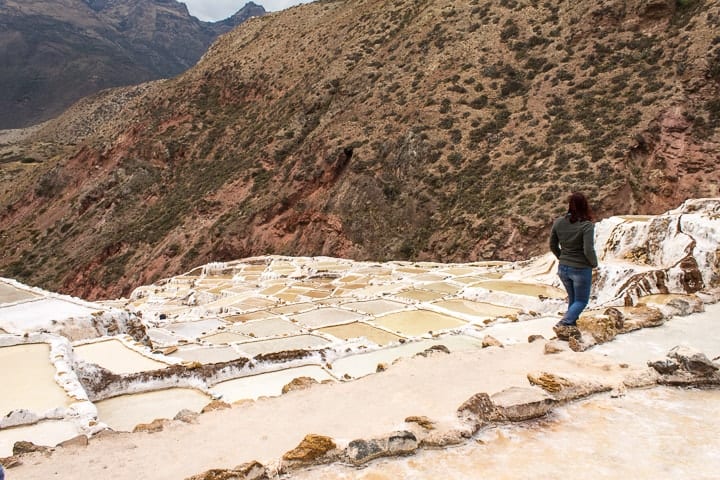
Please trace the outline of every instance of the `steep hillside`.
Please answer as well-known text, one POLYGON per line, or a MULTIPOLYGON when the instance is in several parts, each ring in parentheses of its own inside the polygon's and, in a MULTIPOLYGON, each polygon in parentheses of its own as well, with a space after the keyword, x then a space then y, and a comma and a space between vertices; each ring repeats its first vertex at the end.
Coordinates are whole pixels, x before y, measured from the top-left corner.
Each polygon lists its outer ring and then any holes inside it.
POLYGON ((14 128, 34 124, 57 115, 79 98, 103 89, 177 75, 194 65, 216 38, 252 16, 266 13, 261 6, 249 3, 234 16, 222 22, 212 23, 202 22, 190 16, 184 4, 171 0, 8 0, 0 2, 0 88, 0 128, 14 128))
POLYGON ((343 256, 359 259, 432 259, 446 261, 521 258, 545 250, 548 225, 563 209, 567 193, 578 188, 590 195, 601 217, 617 212, 658 213, 689 197, 718 195, 720 152, 720 3, 700 0, 540 1, 357 0, 316 2, 252 20, 220 38, 194 69, 174 79, 111 92, 84 101, 19 144, 10 142, 1 153, 2 275, 88 297, 123 295, 133 287, 208 262, 270 253, 343 256))

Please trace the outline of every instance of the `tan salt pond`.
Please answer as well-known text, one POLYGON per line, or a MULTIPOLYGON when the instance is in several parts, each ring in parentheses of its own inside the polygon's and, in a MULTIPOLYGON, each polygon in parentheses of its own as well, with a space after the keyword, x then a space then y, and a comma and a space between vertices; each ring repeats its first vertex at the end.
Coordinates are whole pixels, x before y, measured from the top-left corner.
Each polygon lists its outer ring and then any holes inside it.
POLYGON ((563 290, 547 285, 513 281, 493 280, 489 280, 473 284, 473 286, 503 292, 527 296, 541 296, 558 299, 563 299, 567 297, 567 293, 563 290))
POLYGON ((0 304, 7 304, 39 298, 39 296, 29 291, 17 288, 4 282, 0 282, 0 304))
MULTIPOLYGON (((80 433, 77 428, 73 423, 65 421, 43 421, 32 425, 0 429, 0 457, 8 457, 12 455, 15 442, 22 441, 30 441, 37 445, 53 447, 62 442, 75 437, 80 433)), ((13 478, 8 472, 5 478, 13 478)))
POLYGON ((402 298, 424 302, 436 300, 441 298, 446 295, 443 293, 417 289, 411 289, 409 290, 403 291, 395 294, 395 296, 402 298))
POLYGON ((403 303, 395 301, 380 299, 376 300, 372 300, 355 302, 344 303, 342 306, 349 309, 355 310, 372 315, 380 315, 404 309, 407 305, 403 303))
POLYGON ((234 323, 242 323, 251 321, 255 320, 259 320, 271 318, 276 318, 276 314, 263 310, 259 311, 221 317, 223 321, 234 323))
POLYGON ((278 396, 282 394, 282 388, 294 379, 302 377, 310 377, 319 382, 335 379, 321 367, 313 365, 299 367, 250 376, 219 383, 212 387, 213 392, 222 396, 222 400, 230 403, 245 399, 256 399, 263 396, 278 396))
POLYGON ((483 302, 478 302, 462 299, 452 299, 434 303, 433 305, 455 312, 467 315, 478 317, 482 319, 487 318, 495 318, 505 316, 517 315, 520 311, 520 309, 483 302))
POLYGON ((425 310, 416 310, 412 311, 393 313, 374 320, 373 323, 406 336, 417 336, 426 334, 431 331, 434 332, 441 330, 460 327, 466 325, 466 322, 450 316, 425 310))
POLYGON ((25 409, 38 413, 43 413, 51 409, 67 406, 71 403, 72 399, 68 397, 64 389, 55 382, 54 377, 57 372, 50 360, 50 346, 46 344, 28 344, 0 348, 0 378, 2 378, 2 394, 0 394, 0 415, 5 415, 13 410, 25 409))
POLYGON ((279 336, 286 335, 292 335, 300 333, 302 329, 296 325, 290 322, 277 317, 248 322, 243 324, 235 324, 229 328, 233 331, 245 335, 258 338, 279 336))
POLYGON ((107 340, 99 342, 75 346, 73 348, 75 356, 83 361, 96 364, 117 374, 127 374, 160 369, 165 368, 169 365, 145 356, 138 352, 129 348, 124 343, 116 340, 107 340))
POLYGON ((181 410, 186 409, 198 412, 211 401, 210 397, 198 390, 183 388, 174 388, 128 395, 123 395, 100 401, 95 403, 98 411, 98 419, 116 431, 132 431, 136 425, 143 423, 149 423, 156 419, 162 418, 171 419, 181 410))
POLYGON ((274 308, 270 311, 276 314, 285 314, 285 315, 297 313, 305 311, 316 307, 314 304, 309 302, 304 302, 285 306, 274 308))
POLYGON ((299 335, 293 336, 236 344, 236 348, 245 353, 251 357, 258 355, 285 351, 298 350, 313 350, 322 348, 328 345, 329 341, 317 335, 299 335))
POLYGON ((291 316, 292 320, 311 328, 318 328, 334 324, 347 323, 367 318, 364 315, 334 307, 322 308, 291 316))
POLYGON ((717 433, 720 428, 720 393, 716 390, 688 390, 665 388, 657 388, 649 390, 632 390, 619 399, 603 395, 556 409, 546 418, 523 424, 509 424, 483 430, 475 440, 456 448, 422 450, 412 456, 377 460, 361 470, 335 464, 330 467, 313 468, 293 475, 293 480, 389 480, 402 479, 425 480, 448 479, 563 479, 568 478, 586 480, 631 478, 642 479, 716 479, 720 470, 720 443, 717 433))
POLYGON ((421 288, 428 290, 445 294, 453 294, 458 292, 463 288, 461 287, 444 282, 435 282, 437 283, 424 284, 421 288))
POLYGON ((317 331, 328 334, 340 339, 347 340, 354 338, 364 337, 378 345, 382 346, 390 343, 397 342, 401 337, 361 322, 355 322, 349 324, 327 327, 319 329, 317 331))

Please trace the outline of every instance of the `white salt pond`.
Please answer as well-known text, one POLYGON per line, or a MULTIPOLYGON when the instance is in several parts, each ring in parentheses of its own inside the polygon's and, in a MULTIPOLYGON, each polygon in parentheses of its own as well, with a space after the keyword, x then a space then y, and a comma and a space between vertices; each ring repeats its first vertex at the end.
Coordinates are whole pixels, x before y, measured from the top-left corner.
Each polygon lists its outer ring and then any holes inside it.
POLYGON ((202 364, 209 364, 227 362, 238 359, 243 356, 242 354, 230 346, 204 347, 189 345, 180 347, 169 356, 178 358, 185 362, 198 362, 202 364))
POLYGON ((261 337, 268 337, 286 335, 292 335, 300 333, 302 329, 296 325, 286 320, 276 317, 261 320, 251 321, 241 324, 235 324, 229 327, 230 330, 247 336, 260 338, 261 337))
POLYGON ((520 322, 513 322, 494 324, 480 330, 482 335, 490 335, 505 344, 527 343, 529 335, 541 335, 546 339, 550 339, 556 336, 553 327, 558 321, 558 317, 543 317, 520 322))
POLYGON ((98 419, 116 431, 132 431, 137 424, 149 423, 156 419, 172 419, 180 411, 184 409, 200 412, 204 406, 211 402, 211 398, 202 392, 197 390, 186 388, 173 388, 134 394, 123 395, 103 400, 95 403, 98 411, 98 419))
POLYGON ((692 347, 706 354, 712 360, 720 357, 720 303, 711 305, 706 305, 706 311, 683 317, 674 317, 659 327, 642 329, 623 335, 619 335, 611 342, 596 346, 592 351, 612 358, 617 361, 635 365, 643 365, 648 361, 663 360, 669 350, 678 345, 682 345, 692 347))
POLYGON ((212 387, 212 391, 221 396, 223 401, 230 403, 246 399, 254 400, 264 396, 278 396, 282 394, 282 388, 294 379, 302 377, 309 377, 321 382, 335 379, 321 367, 314 365, 309 365, 250 376, 227 381, 219 383, 212 387))
POLYGON ((346 340, 363 337, 378 345, 385 345, 399 341, 401 337, 361 322, 355 322, 353 323, 327 327, 317 330, 318 331, 340 339, 346 340))
POLYGON ((201 336, 212 332, 219 327, 226 325, 225 322, 215 319, 208 319, 203 320, 173 323, 164 327, 170 332, 189 338, 197 338, 201 336))
MULTIPOLYGON (((43 421, 33 425, 0 429, 0 457, 7 457, 12 455, 13 445, 18 441, 29 441, 42 446, 54 447, 59 443, 75 437, 80 433, 75 425, 72 422, 51 420, 52 421, 43 421)), ((6 474, 6 478, 13 478, 8 476, 6 474)))
POLYGON ((370 315, 379 315, 402 310, 406 307, 406 304, 394 301, 382 299, 373 300, 344 303, 342 308, 347 308, 352 310, 356 310, 370 315))
POLYGON ((317 328, 335 324, 352 322, 367 318, 367 316, 346 310, 330 307, 332 308, 322 308, 291 316, 292 320, 311 328, 317 328))
POLYGON ((165 368, 169 365, 167 364, 150 358, 128 347, 120 341, 112 339, 73 347, 74 353, 77 358, 86 362, 96 364, 116 374, 128 374, 165 368))
POLYGON ((481 431, 475 440, 459 447, 436 450, 423 450, 413 456, 377 460, 361 470, 337 465, 307 470, 287 477, 296 480, 394 480, 400 478, 418 480, 455 479, 459 480, 532 478, 615 479, 629 476, 640 479, 672 479, 689 478, 701 480, 717 479, 720 468, 720 391, 686 390, 667 388, 629 391, 623 398, 612 399, 608 396, 598 396, 557 409, 546 418, 520 425, 506 425, 481 431))
POLYGON ((52 298, 43 298, 39 300, 30 301, 5 307, 0 310, 0 327, 9 332, 16 333, 40 330, 47 327, 49 322, 63 320, 73 317, 86 317, 99 310, 90 308, 79 304, 64 300, 52 298))
POLYGON ((357 378, 377 372, 377 364, 391 364, 395 361, 402 358, 409 358, 434 346, 442 345, 446 347, 452 352, 458 352, 482 349, 482 340, 473 337, 462 335, 448 335, 436 339, 411 342, 402 345, 349 356, 332 362, 332 373, 339 377, 347 376, 357 378))
POLYGON ((302 335, 286 337, 236 344, 237 349, 251 357, 261 354, 294 350, 303 350, 318 349, 326 346, 331 342, 319 336, 318 335, 302 335))
POLYGON ((0 415, 5 415, 14 410, 25 409, 40 414, 52 409, 69 405, 71 401, 64 389, 60 387, 54 378, 57 372, 50 360, 50 346, 45 343, 20 345, 0 348, 0 378, 2 378, 2 394, 0 394, 0 415))

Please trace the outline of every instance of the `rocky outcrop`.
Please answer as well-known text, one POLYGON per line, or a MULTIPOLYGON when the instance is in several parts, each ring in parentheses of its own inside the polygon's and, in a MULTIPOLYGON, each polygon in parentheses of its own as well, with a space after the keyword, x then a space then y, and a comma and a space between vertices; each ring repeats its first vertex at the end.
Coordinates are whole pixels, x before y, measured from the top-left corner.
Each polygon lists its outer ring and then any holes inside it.
POLYGON ((694 386, 699 387, 720 386, 720 365, 710 360, 703 352, 684 346, 677 346, 668 353, 666 359, 647 363, 647 364, 660 374, 659 383, 667 385, 680 386, 694 386))
POLYGON ((313 385, 318 384, 317 380, 311 377, 297 377, 287 384, 283 386, 282 390, 282 394, 286 394, 292 391, 308 389, 313 385))
POLYGON ((586 397, 593 394, 612 390, 612 386, 586 380, 567 378, 553 373, 545 372, 531 373, 526 376, 531 385, 537 385, 547 392, 558 402, 566 402, 586 397))

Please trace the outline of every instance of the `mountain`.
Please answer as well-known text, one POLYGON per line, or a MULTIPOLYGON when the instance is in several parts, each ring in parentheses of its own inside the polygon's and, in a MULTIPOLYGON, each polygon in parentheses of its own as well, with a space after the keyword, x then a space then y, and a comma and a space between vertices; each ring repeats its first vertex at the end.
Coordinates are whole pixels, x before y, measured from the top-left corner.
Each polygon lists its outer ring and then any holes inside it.
POLYGON ((103 89, 174 76, 193 66, 215 39, 252 16, 265 14, 264 8, 251 2, 227 20, 215 23, 202 22, 190 15, 185 4, 172 0, 5 0, 0 3, 0 109, 0 128, 15 128, 34 124, 56 116, 80 98, 103 89))
POLYGON ((488 259, 514 260, 544 251, 552 218, 563 213, 570 190, 586 191, 600 218, 616 213, 660 213, 690 197, 715 196, 720 175, 720 3, 697 0, 659 0, 546 2, 510 0, 489 3, 440 0, 339 0, 315 2, 250 20, 220 38, 194 67, 176 78, 106 92, 81 101, 55 120, 33 130, 0 134, 0 220, 0 274, 29 283, 90 298, 125 295, 133 288, 204 263, 264 254, 325 255, 374 260, 399 259, 461 262, 488 259))

